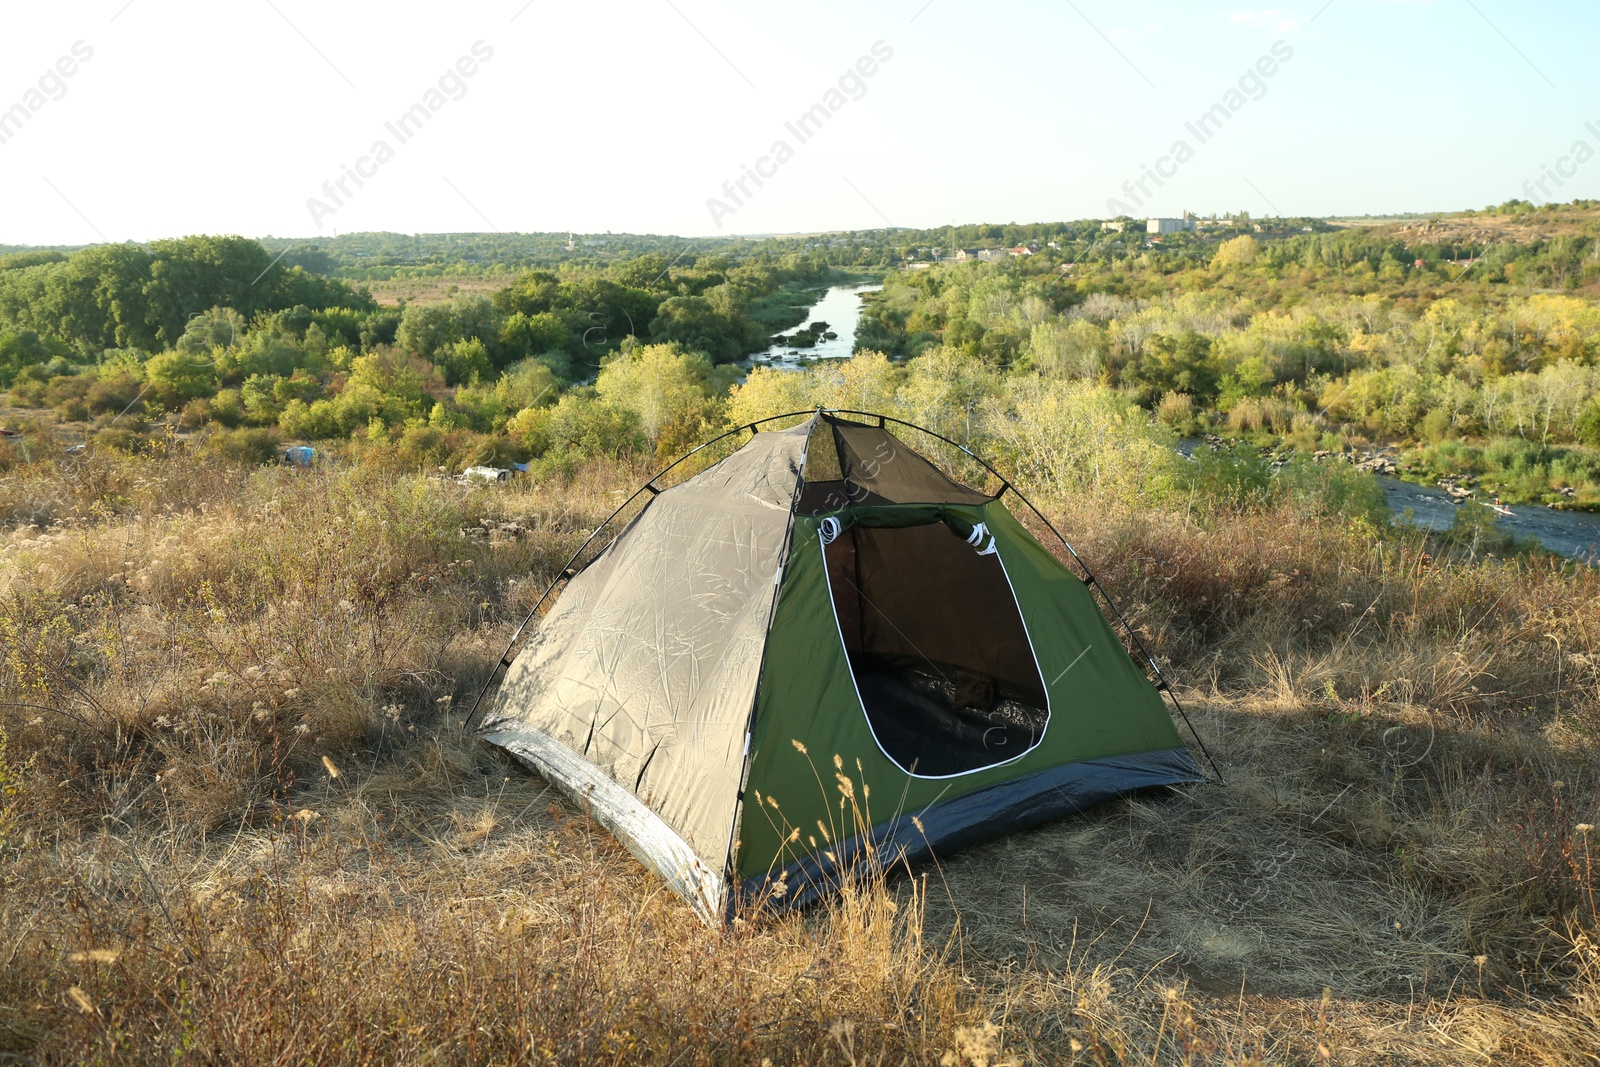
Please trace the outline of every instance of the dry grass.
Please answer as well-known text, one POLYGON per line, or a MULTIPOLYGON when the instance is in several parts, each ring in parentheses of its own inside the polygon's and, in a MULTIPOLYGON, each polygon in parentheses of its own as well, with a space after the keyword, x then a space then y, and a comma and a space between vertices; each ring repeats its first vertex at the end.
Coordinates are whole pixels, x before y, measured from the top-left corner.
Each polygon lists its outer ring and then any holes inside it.
POLYGON ((136 460, 107 453, 15 467, 0 478, 0 513, 14 528, 0 543, 0 715, 17 792, 0 776, 0 1056, 28 1061, 870 1063, 1600 1063, 1600 965, 1592 825, 1596 820, 1600 577, 1544 564, 1452 563, 1423 541, 1390 540, 1292 508, 1207 518, 1086 502, 1062 518, 1159 656, 1171 662, 1229 783, 1136 798, 951 857, 934 870, 869 881, 818 910, 711 931, 583 814, 456 725, 512 626, 636 472, 595 467, 571 484, 505 491, 361 471, 228 470, 173 449, 136 460))

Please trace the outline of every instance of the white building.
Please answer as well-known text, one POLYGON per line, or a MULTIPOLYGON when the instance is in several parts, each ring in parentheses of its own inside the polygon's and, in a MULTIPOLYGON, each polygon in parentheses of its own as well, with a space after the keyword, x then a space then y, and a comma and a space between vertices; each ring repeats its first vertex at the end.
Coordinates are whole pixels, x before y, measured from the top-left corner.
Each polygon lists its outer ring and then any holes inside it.
POLYGON ((1196 223, 1185 214, 1182 218, 1150 218, 1147 223, 1147 233, 1152 234, 1162 234, 1195 231, 1196 223))

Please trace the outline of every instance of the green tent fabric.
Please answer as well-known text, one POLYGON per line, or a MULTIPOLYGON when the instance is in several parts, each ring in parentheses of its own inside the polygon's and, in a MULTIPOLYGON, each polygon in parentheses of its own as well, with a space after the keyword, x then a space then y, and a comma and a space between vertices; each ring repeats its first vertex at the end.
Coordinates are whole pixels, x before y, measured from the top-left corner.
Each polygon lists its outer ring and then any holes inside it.
POLYGON ((660 492, 567 586, 512 664, 480 733, 576 797, 710 922, 723 922, 744 900, 798 906, 836 886, 871 848, 879 863, 943 852, 1071 813, 1131 790, 1203 780, 1156 689, 1129 656, 1085 583, 1032 537, 999 499, 957 483, 885 428, 820 411, 802 426, 755 435, 733 455, 681 484, 660 492))

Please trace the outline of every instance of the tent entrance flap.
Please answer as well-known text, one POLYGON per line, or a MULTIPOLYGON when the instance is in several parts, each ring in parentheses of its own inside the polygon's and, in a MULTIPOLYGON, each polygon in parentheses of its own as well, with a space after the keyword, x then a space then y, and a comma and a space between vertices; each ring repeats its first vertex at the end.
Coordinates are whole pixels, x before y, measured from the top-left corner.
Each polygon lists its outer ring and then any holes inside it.
POLYGON ((981 538, 964 539, 944 521, 897 527, 861 526, 825 531, 823 549, 833 609, 860 701, 880 749, 902 770, 919 777, 946 777, 969 773, 1015 760, 1041 743, 1049 718, 1047 694, 1012 587, 997 554, 983 551, 981 538))

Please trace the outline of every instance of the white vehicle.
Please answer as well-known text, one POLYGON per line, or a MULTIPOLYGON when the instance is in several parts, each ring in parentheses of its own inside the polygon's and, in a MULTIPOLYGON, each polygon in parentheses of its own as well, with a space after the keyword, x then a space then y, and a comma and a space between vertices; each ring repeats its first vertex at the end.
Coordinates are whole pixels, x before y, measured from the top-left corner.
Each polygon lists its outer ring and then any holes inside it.
POLYGON ((493 482, 503 482, 509 480, 511 474, 511 470, 484 466, 474 466, 468 468, 463 472, 462 479, 468 482, 480 481, 493 482))

